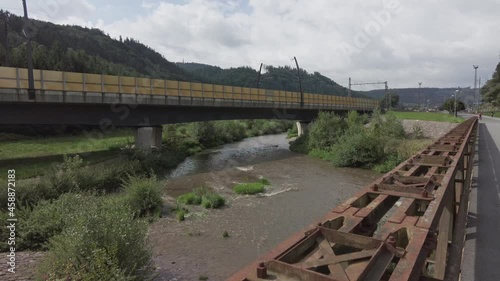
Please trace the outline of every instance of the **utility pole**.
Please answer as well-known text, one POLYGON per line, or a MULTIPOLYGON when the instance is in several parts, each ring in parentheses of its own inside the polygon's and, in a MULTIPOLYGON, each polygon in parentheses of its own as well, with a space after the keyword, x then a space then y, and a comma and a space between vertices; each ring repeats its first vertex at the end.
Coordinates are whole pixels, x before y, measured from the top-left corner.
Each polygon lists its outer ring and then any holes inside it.
POLYGON ((260 86, 261 70, 262 72, 263 63, 261 63, 260 66, 257 78, 256 86, 257 90, 260 86))
POLYGON ((351 97, 352 93, 351 95, 351 77, 349 77, 349 82, 348 93, 348 97, 351 97))
POLYGON ((302 88, 302 84, 301 80, 300 71, 299 65, 297 60, 295 56, 294 59, 296 64, 298 76, 299 83, 300 97, 300 107, 302 108, 304 104, 303 92, 302 88))
MULTIPOLYGON (((422 95, 421 88, 422 82, 418 82, 419 87, 418 98, 418 102, 419 106, 420 107, 420 102, 422 99, 422 95)), ((421 109, 419 108, 419 110, 421 109)))
POLYGON ((35 98, 34 78, 33 71, 32 51, 31 40, 31 35, 28 30, 29 22, 27 7, 26 0, 23 0, 24 18, 24 24, 23 31, 24 35, 27 40, 27 53, 28 75, 28 82, 29 86, 28 91, 28 96, 30 100, 34 100, 35 98))
POLYGON ((389 94, 388 87, 388 82, 386 81, 384 82, 385 86, 385 96, 389 97, 388 98, 388 107, 387 105, 388 110, 390 110, 392 106, 392 94, 389 94))
POLYGON ((479 112, 479 105, 481 104, 480 99, 482 100, 480 91, 481 87, 481 78, 483 77, 479 77, 479 81, 478 94, 479 94, 478 99, 478 101, 477 108, 479 112))
POLYGON ((475 69, 474 84, 474 108, 477 113, 477 70, 479 66, 477 65, 473 65, 474 71, 475 69))
POLYGON ((454 101, 454 117, 457 117, 457 97, 459 93, 459 92, 458 88, 455 92, 454 101))
MULTIPOLYGON (((387 81, 383 82, 377 82, 359 83, 351 83, 351 79, 349 77, 349 89, 354 85, 360 85, 358 86, 365 85, 380 85, 384 84, 385 86, 385 91, 384 98, 388 97, 388 83, 387 81)), ((386 100, 386 104, 387 106, 387 102, 386 100)))
POLYGON ((5 66, 8 66, 8 58, 9 54, 8 43, 8 30, 7 17, 4 13, 3 24, 3 34, 2 43, 4 47, 6 53, 5 56, 5 62, 4 60, 5 66))

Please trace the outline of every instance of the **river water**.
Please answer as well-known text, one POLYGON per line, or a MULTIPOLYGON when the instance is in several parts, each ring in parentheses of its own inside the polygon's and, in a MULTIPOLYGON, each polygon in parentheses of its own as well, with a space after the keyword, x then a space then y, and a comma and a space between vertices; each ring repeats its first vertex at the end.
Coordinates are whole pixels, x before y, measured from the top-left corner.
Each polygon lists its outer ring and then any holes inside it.
POLYGON ((212 280, 223 280, 271 249, 284 239, 320 218, 327 212, 381 175, 369 170, 346 168, 336 168, 327 162, 289 151, 286 135, 280 134, 246 139, 240 142, 226 145, 189 157, 175 169, 166 175, 167 206, 175 206, 175 197, 190 191, 195 187, 206 186, 213 189, 226 198, 227 207, 216 210, 206 210, 200 207, 190 207, 190 212, 185 221, 179 223, 173 214, 167 214, 153 224, 150 230, 150 237, 158 273, 156 280, 198 280, 202 275, 212 280), (235 194, 232 189, 235 183, 253 181, 262 177, 267 178, 271 184, 263 195, 245 196, 235 194), (229 238, 222 237, 224 231, 229 233, 229 238))

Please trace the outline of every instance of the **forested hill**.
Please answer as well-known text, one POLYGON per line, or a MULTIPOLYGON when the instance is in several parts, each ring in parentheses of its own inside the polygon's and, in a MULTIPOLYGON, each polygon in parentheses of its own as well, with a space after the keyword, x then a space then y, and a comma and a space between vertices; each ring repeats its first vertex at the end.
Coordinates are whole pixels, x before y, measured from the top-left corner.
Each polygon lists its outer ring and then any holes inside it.
MULTIPOLYGON (((233 85, 245 87, 257 87, 258 70, 247 67, 243 67, 224 69, 219 67, 196 63, 177 63, 178 66, 194 75, 198 79, 216 84, 227 85, 233 85)), ((266 66, 260 78, 259 88, 292 91, 299 92, 299 84, 296 70, 287 66, 283 67, 266 66)), ((329 94, 343 96, 347 96, 347 89, 341 86, 329 78, 317 72, 310 73, 302 69, 301 70, 303 92, 329 94)), ((353 92, 353 96, 364 96, 356 92, 353 92)))
MULTIPOLYGON (((61 25, 35 20, 30 20, 33 27, 33 60, 35 68, 54 70, 130 76, 162 78, 176 80, 193 80, 192 76, 167 60, 160 54, 149 47, 133 39, 128 38, 116 40, 107 35, 99 29, 92 29, 75 26, 61 25)), ((26 59, 26 47, 22 31, 24 23, 22 18, 2 10, 0 14, 0 23, 2 23, 0 34, 0 62, 2 66, 21 67, 27 67, 26 59), (7 20, 7 41, 6 43, 3 21, 7 20), (6 49, 8 49, 8 55, 6 59, 6 49)))
MULTIPOLYGON (((35 20, 30 20, 33 43, 33 58, 34 68, 52 70, 130 76, 158 78, 186 81, 197 81, 207 83, 247 87, 256 87, 258 70, 247 67, 224 69, 216 66, 194 63, 173 63, 151 48, 131 38, 122 38, 114 39, 98 29, 77 26, 61 25, 35 20)), ((5 66, 26 68, 26 46, 23 31, 24 22, 23 18, 0 9, 0 65, 5 66), (3 21, 7 22, 7 37, 3 27, 3 21)), ((299 91, 299 86, 296 69, 288 67, 279 67, 267 66, 260 80, 260 87, 269 89, 293 91, 299 91)), ((310 73, 301 69, 302 84, 304 92, 330 94, 346 96, 348 90, 318 72, 310 73)), ((363 96, 354 91, 353 96, 363 96)))

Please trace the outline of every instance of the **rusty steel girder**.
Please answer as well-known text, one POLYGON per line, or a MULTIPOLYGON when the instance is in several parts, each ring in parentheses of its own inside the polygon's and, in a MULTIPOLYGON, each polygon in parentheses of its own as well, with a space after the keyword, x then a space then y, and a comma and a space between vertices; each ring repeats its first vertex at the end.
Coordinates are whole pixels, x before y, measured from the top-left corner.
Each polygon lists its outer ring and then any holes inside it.
POLYGON ((288 280, 316 281, 355 281, 388 280, 392 281, 421 280, 458 280, 459 277, 472 168, 477 134, 477 118, 472 118, 465 121, 428 147, 367 186, 352 197, 333 209, 320 220, 302 231, 295 234, 250 265, 228 279, 228 281, 288 280))

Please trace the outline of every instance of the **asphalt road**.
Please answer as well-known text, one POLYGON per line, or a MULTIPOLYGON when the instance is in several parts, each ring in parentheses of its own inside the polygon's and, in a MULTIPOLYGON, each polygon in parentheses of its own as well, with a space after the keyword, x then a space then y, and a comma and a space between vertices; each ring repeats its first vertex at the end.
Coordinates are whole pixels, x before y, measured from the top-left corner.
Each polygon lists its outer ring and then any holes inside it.
POLYGON ((496 118, 483 117, 480 126, 478 162, 475 168, 476 177, 473 181, 472 190, 470 196, 470 205, 468 217, 468 222, 463 262, 462 280, 467 281, 477 280, 478 281, 500 281, 500 119, 496 118))

